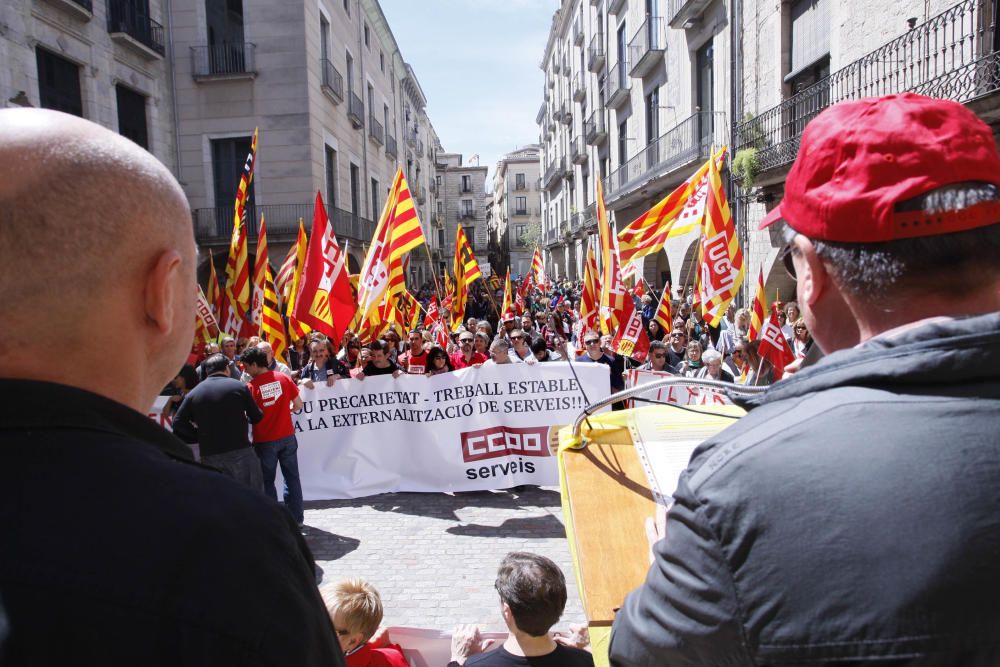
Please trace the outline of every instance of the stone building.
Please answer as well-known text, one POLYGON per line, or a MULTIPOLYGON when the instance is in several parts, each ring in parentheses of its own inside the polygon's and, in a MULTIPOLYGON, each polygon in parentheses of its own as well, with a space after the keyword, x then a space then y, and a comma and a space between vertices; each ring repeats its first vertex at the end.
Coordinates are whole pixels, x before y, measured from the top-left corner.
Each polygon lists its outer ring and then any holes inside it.
POLYGON ((0 107, 33 106, 61 110, 87 119, 119 132, 145 148, 176 173, 176 120, 171 85, 171 70, 169 58, 171 32, 163 26, 169 21, 159 0, 8 0, 0 5, 0 107))
POLYGON ((498 161, 493 181, 492 216, 490 231, 491 254, 496 272, 503 275, 509 265, 512 275, 523 276, 529 271, 537 232, 541 230, 541 209, 542 195, 539 182, 539 158, 541 150, 540 145, 529 145, 508 154, 498 161))
POLYGON ((466 236, 477 258, 487 259, 489 234, 486 223, 486 179, 488 170, 486 166, 464 165, 462 154, 439 151, 437 155, 436 176, 438 192, 437 206, 432 233, 434 237, 428 241, 433 251, 439 274, 446 270, 451 273, 454 256, 455 238, 458 226, 462 226, 466 236))

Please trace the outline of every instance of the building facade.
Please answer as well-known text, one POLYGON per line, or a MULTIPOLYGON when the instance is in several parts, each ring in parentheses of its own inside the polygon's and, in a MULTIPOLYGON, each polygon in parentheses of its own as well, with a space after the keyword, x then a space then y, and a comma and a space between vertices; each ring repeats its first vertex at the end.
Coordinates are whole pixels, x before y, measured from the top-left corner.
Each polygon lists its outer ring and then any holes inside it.
POLYGON ((488 257, 489 232, 486 224, 487 214, 486 180, 488 167, 475 165, 464 165, 462 154, 439 151, 437 155, 437 170, 436 179, 438 191, 433 237, 428 240, 437 265, 438 275, 446 270, 450 273, 452 269, 457 228, 461 225, 476 257, 488 257))
POLYGON ((508 154, 497 163, 493 181, 492 210, 490 229, 491 260, 497 273, 503 276, 509 266, 512 276, 524 276, 530 267, 535 244, 541 240, 542 222, 542 194, 539 181, 539 170, 541 150, 540 145, 529 145, 508 154))
POLYGON ((171 87, 171 69, 168 57, 170 32, 163 25, 170 19, 163 14, 163 4, 157 0, 14 0, 0 5, 0 98, 3 107, 26 106, 50 108, 77 115, 119 132, 145 148, 176 173, 177 160, 174 103, 171 87))

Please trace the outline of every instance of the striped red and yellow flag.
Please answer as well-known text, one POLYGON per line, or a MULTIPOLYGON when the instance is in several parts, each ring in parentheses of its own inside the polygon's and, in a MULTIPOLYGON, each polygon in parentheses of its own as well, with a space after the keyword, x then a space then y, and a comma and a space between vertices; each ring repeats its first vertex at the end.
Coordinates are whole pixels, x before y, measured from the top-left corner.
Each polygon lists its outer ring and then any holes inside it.
POLYGON ((588 331, 598 332, 600 327, 598 305, 600 276, 593 247, 588 244, 584 273, 583 289, 579 306, 580 314, 584 329, 581 333, 588 331))
POLYGON ((760 268, 757 284, 757 290, 750 313, 750 323, 748 331, 748 340, 752 341, 756 340, 763 326, 767 309, 765 288, 763 271, 763 267, 760 268))
POLYGON ((532 259, 531 269, 531 273, 535 285, 543 289, 548 285, 544 267, 544 260, 539 246, 536 245, 532 259))
POLYGON ((265 284, 265 276, 270 271, 265 219, 262 213, 258 232, 256 256, 253 274, 250 316, 250 321, 256 331, 260 330, 265 284))
POLYGON ((625 307, 626 292, 622 276, 616 236, 607 215, 601 181, 597 178, 597 201, 598 229, 602 254, 602 277, 600 281, 599 320, 602 334, 609 334, 618 328, 623 322, 625 307))
POLYGON ((462 230, 462 237, 464 241, 461 251, 462 255, 461 261, 465 284, 469 285, 475 280, 482 277, 482 274, 475 256, 462 227, 460 225, 458 230, 462 230))
POLYGON ((455 255, 453 265, 453 272, 455 276, 455 291, 451 307, 452 323, 452 331, 457 331, 458 327, 464 322, 465 312, 468 295, 468 284, 465 277, 465 269, 463 249, 469 246, 462 226, 458 225, 456 233, 455 255))
POLYGON ((261 337, 272 345, 274 357, 282 363, 287 363, 286 354, 288 347, 288 340, 279 307, 278 297, 272 276, 270 266, 265 265, 263 295, 260 331, 261 337))
POLYGON ((739 245, 719 171, 715 161, 709 160, 709 194, 705 207, 705 214, 699 251, 698 284, 697 297, 706 320, 710 326, 718 326, 729 304, 737 294, 744 278, 744 263, 742 250, 739 245))
POLYGON ((503 316, 509 312, 513 315, 513 290, 510 277, 510 269, 508 266, 504 283, 504 292, 502 305, 500 314, 503 316))
POLYGON ((417 211, 401 169, 397 169, 395 177, 360 274, 358 307, 363 313, 362 320, 366 319, 386 301, 386 292, 395 297, 404 287, 403 281, 390 282, 390 273, 393 269, 392 260, 401 260, 403 255, 425 242, 417 211))
POLYGON ((408 289, 404 289, 400 300, 405 320, 407 324, 405 333, 415 330, 419 327, 421 320, 421 307, 419 302, 408 289))
POLYGON ((670 286, 668 283, 664 288, 655 314, 652 320, 659 323, 664 333, 670 333, 673 329, 672 299, 670 291, 670 286))
POLYGON ((640 257, 657 252, 662 249, 667 239, 688 233, 701 225, 709 190, 708 173, 710 164, 714 161, 720 170, 727 149, 723 147, 689 178, 649 210, 620 231, 618 237, 621 264, 625 265, 640 257))
POLYGON ((304 258, 307 239, 300 239, 305 236, 304 223, 301 217, 299 223, 299 234, 300 238, 290 248, 275 277, 275 287, 281 304, 286 305, 288 301, 289 293, 292 285, 299 252, 299 240, 306 241, 303 245, 302 253, 304 258))
POLYGON ((206 297, 213 314, 218 321, 222 310, 222 293, 219 284, 217 274, 214 263, 214 255, 210 249, 210 269, 207 287, 207 295, 206 297))
POLYGON ((226 268, 226 282, 223 295, 224 308, 221 317, 222 328, 227 333, 234 336, 239 334, 250 306, 250 281, 247 246, 246 219, 246 202, 248 190, 252 180, 256 157, 258 132, 255 127, 250 149, 237 190, 234 206, 234 222, 226 268))
POLYGON ((297 320, 293 315, 296 297, 298 293, 302 278, 308 246, 308 240, 304 226, 304 222, 300 219, 299 231, 296 242, 290 251, 294 250, 294 268, 285 298, 285 313, 288 318, 288 328, 290 339, 294 341, 307 336, 311 329, 308 325, 297 320))

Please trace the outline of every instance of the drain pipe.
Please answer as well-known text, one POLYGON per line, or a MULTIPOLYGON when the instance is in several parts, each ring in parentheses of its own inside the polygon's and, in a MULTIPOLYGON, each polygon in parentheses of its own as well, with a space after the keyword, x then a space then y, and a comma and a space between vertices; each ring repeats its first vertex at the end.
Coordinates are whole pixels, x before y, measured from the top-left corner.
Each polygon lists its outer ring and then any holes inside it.
POLYGON ((178 107, 176 96, 176 76, 175 57, 172 24, 171 4, 170 0, 163 0, 163 4, 167 26, 167 65, 169 72, 169 89, 171 101, 172 121, 173 126, 175 161, 175 175, 183 187, 184 183, 181 177, 181 153, 179 145, 180 134, 179 130, 178 107))

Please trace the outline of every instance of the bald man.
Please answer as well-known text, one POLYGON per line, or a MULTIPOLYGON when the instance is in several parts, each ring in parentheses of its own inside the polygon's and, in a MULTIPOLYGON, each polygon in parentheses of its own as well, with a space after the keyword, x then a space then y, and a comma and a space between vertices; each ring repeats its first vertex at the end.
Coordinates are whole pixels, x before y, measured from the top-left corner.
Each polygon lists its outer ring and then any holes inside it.
POLYGON ((192 343, 196 253, 189 209, 182 189, 164 166, 135 144, 91 122, 46 109, 0 110, 0 311, 4 314, 0 346, 0 504, 0 596, 11 631, 1 653, 5 665, 344 664, 314 581, 314 562, 293 521, 274 502, 191 460, 190 450, 144 415, 158 392, 184 362, 192 343), (52 365, 51 348, 67 349, 67 338, 73 339, 69 360, 52 365))

